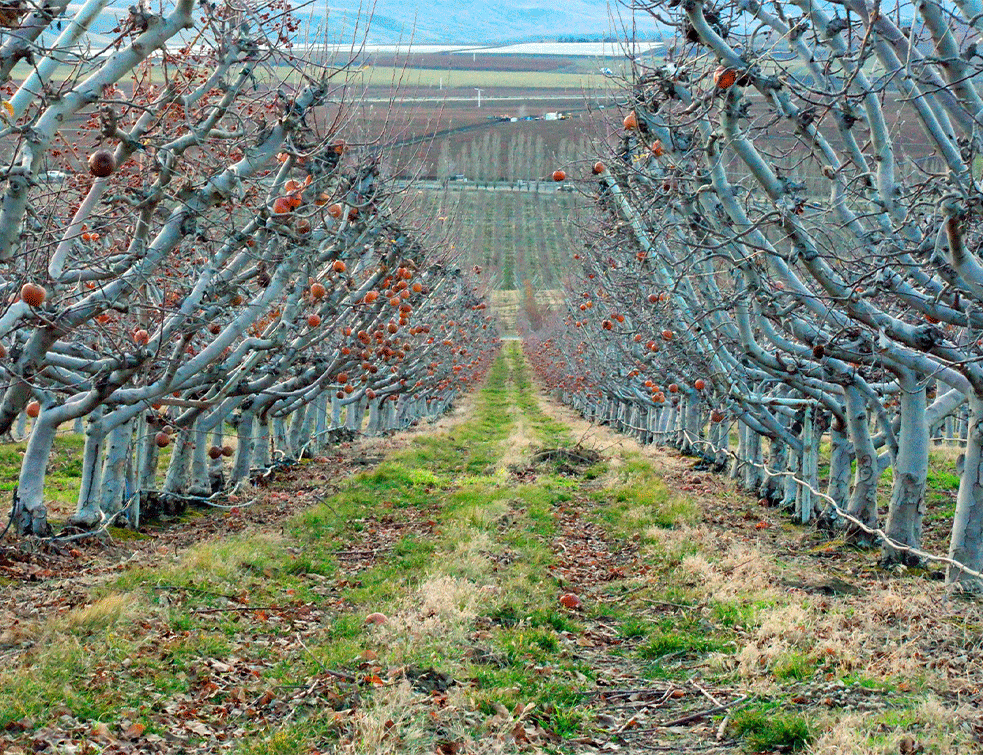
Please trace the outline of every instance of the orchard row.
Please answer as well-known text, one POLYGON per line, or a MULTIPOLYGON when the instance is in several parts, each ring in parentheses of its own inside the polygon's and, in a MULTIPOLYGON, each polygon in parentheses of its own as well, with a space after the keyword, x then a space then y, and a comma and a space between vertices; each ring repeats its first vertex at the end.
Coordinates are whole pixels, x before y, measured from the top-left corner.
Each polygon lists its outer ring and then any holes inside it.
POLYGON ((983 146, 981 59, 975 52, 983 18, 973 5, 948 6, 931 0, 914 6, 915 23, 901 11, 872 11, 862 2, 833 6, 804 2, 693 2, 645 3, 649 13, 677 24, 676 44, 661 62, 637 61, 621 135, 584 185, 596 199, 596 221, 586 250, 571 253, 577 271, 568 284, 567 312, 548 329, 527 335, 540 372, 553 388, 586 414, 732 467, 748 490, 788 507, 803 522, 819 517, 857 542, 881 545, 886 562, 921 563, 930 439, 952 417, 968 416, 964 458, 947 560, 949 581, 976 588, 983 563, 983 317, 983 207, 978 156, 983 146), (891 469, 887 517, 879 515, 878 480, 891 469), (821 454, 830 462, 828 479, 818 480, 821 454))
POLYGON ((247 482, 277 462, 320 452, 344 426, 353 432, 383 432, 444 411, 459 391, 484 375, 498 338, 469 272, 458 269, 449 248, 424 246, 425 231, 398 220, 402 197, 381 174, 379 151, 346 144, 344 133, 353 111, 344 70, 293 57, 288 40, 298 25, 281 0, 255 6, 178 2, 163 16, 135 8, 116 30, 110 56, 92 53, 83 36, 99 14, 58 1, 15 19, 19 34, 4 37, 0 50, 4 125, 0 133, 7 162, 0 186, 0 293, 6 303, 0 316, 0 432, 9 433, 25 415, 32 420, 11 519, 19 533, 51 534, 43 482, 57 431, 82 421, 86 436, 78 507, 68 524, 88 531, 118 520, 138 525, 142 502, 199 500, 247 482), (163 448, 170 448, 164 484, 156 484, 163 448))

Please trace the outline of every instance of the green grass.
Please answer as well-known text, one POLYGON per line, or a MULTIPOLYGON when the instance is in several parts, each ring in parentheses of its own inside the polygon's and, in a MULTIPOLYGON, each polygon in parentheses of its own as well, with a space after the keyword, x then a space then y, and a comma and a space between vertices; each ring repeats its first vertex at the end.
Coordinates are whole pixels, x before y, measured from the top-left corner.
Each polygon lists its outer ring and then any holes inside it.
POLYGON ((633 616, 630 616, 622 620, 618 628, 618 633, 621 638, 628 639, 642 639, 648 636, 652 630, 650 622, 633 616))
POLYGON ((804 717, 786 712, 772 706, 740 709, 733 715, 732 724, 733 730, 743 739, 746 746, 751 752, 760 753, 777 751, 786 752, 800 751, 810 742, 814 735, 813 729, 804 717))
MULTIPOLYGON (((81 461, 84 444, 84 436, 70 432, 63 432, 56 437, 45 478, 45 499, 64 506, 70 506, 76 503, 81 475, 81 461)), ((0 490, 11 491, 17 486, 23 455, 27 446, 26 442, 0 445, 0 490)))
POLYGON ((637 456, 626 455, 626 463, 618 470, 617 482, 613 488, 600 490, 593 494, 595 500, 604 501, 606 505, 600 510, 599 519, 611 534, 621 538, 628 538, 640 535, 645 539, 648 528, 672 528, 682 523, 695 521, 697 512, 691 499, 677 494, 668 488, 649 462, 637 456))
MULTIPOLYGON (((573 735, 583 724, 582 691, 592 672, 568 656, 559 633, 583 631, 573 616, 555 610, 559 587, 549 573, 554 557, 549 544, 555 535, 554 504, 572 499, 571 481, 546 473, 530 484, 510 485, 497 469, 516 421, 510 406, 518 406, 538 444, 569 443, 565 428, 539 412, 520 352, 514 349, 496 361, 470 420, 439 436, 420 438, 376 467, 353 477, 341 491, 284 523, 281 532, 250 532, 192 546, 179 561, 131 569, 95 592, 105 603, 100 611, 47 630, 52 636, 37 659, 0 674, 0 727, 28 715, 40 725, 50 721, 53 701, 61 700, 79 720, 115 723, 124 714, 193 690, 204 662, 230 660, 247 652, 260 665, 255 685, 282 697, 325 669, 354 677, 365 673, 356 666, 366 649, 374 649, 381 667, 432 667, 457 679, 476 679, 473 707, 490 712, 535 702, 538 724, 563 736, 573 735), (336 554, 371 540, 389 522, 411 522, 433 518, 433 530, 407 527, 372 566, 353 575, 336 554), (318 630, 299 647, 290 621, 272 620, 279 611, 295 611, 308 604, 323 611, 318 630), (495 664, 467 660, 471 622, 485 618, 494 629, 484 643, 495 664), (397 622, 394 629, 374 630, 363 623, 367 613, 381 610, 397 622), (496 584, 496 592, 478 602, 475 597, 484 583, 496 584), (142 640, 134 625, 154 627, 154 640, 142 640), (507 568, 495 568, 495 556, 510 555, 507 568), (129 659, 126 672, 118 673, 123 659, 129 659)), ((303 711, 299 719, 268 729, 246 723, 239 752, 306 752, 358 734, 356 724, 339 725, 332 711, 303 711)), ((440 732, 422 699, 404 724, 423 742, 435 742, 440 732)), ((359 705, 368 717, 384 714, 388 693, 365 688, 359 705)))
POLYGON ((816 671, 818 665, 815 659, 809 655, 800 653, 788 653, 776 660, 772 668, 772 673, 777 680, 784 681, 800 681, 812 678, 816 671))
POLYGON ((745 629, 755 626, 758 611, 762 606, 742 603, 734 601, 716 602, 711 605, 711 615, 715 623, 725 627, 737 629, 745 629))
POLYGON ((727 644, 718 639, 707 635, 694 628, 691 632, 668 631, 651 634, 646 642, 639 648, 638 653, 642 658, 649 660, 659 660, 670 655, 682 655, 689 656, 721 651, 727 649, 727 644))
MULTIPOLYGON (((93 592, 94 606, 51 619, 35 632, 40 641, 27 656, 0 672, 0 728, 28 716, 39 726, 54 725, 66 711, 84 723, 136 720, 159 732, 157 712, 180 696, 197 696, 213 662, 249 662, 248 692, 284 700, 317 680, 333 680, 322 705, 299 704, 290 717, 240 721, 239 753, 301 753, 342 747, 369 749, 389 719, 405 751, 433 752, 447 730, 474 741, 476 752, 501 714, 534 704, 532 722, 564 739, 589 733, 595 711, 585 700, 605 666, 592 667, 592 654, 602 652, 643 685, 647 678, 681 685, 697 674, 707 686, 743 687, 740 650, 773 609, 789 605, 783 594, 714 597, 683 563, 691 553, 714 562, 704 543, 672 529, 699 521, 696 502, 667 488, 646 458, 629 454, 595 464, 595 476, 564 475, 544 464, 519 483, 503 461, 521 448, 569 447, 577 442, 567 427, 542 412, 519 351, 510 346, 496 362, 469 419, 438 435, 418 437, 376 467, 351 477, 336 494, 275 526, 201 543, 151 566, 132 568, 93 592), (603 531, 613 553, 625 548, 626 570, 592 586, 582 611, 562 610, 557 597, 570 588, 555 577, 566 535, 559 524, 571 509, 603 531), (390 669, 432 669, 461 683, 463 693, 445 708, 387 678, 390 669), (605 649, 580 652, 579 639, 599 624, 620 640, 605 649), (338 554, 380 544, 386 548, 377 559, 358 567, 338 554), (366 626, 364 617, 379 610, 390 618, 382 627, 366 626), (293 618, 310 608, 318 612, 309 624, 295 624, 293 618), (357 682, 377 673, 386 679, 382 688, 357 682)), ((809 648, 792 646, 762 665, 760 676, 782 689, 827 676, 888 693, 900 708, 870 720, 882 728, 868 736, 890 742, 892 727, 927 726, 914 692, 902 697, 891 681, 849 672, 809 648)), ((801 750, 830 724, 790 709, 781 693, 733 712, 731 730, 751 753, 801 750)), ((232 681, 200 703, 204 717, 231 696, 232 681)))

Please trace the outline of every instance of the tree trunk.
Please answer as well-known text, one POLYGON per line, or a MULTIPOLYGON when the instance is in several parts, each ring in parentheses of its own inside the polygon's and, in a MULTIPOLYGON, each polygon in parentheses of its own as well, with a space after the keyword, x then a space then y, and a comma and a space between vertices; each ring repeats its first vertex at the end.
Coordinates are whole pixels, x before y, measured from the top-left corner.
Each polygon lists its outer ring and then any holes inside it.
POLYGON ((695 394, 687 397, 685 408, 685 428, 687 436, 687 450, 691 453, 699 453, 703 452, 705 448, 700 442, 702 439, 702 417, 701 406, 697 396, 695 394))
POLYGON ((764 477, 761 437, 754 429, 749 426, 746 429, 746 443, 745 454, 747 462, 744 469, 743 482, 743 489, 755 495, 759 495, 764 477))
POLYGON ((239 420, 237 430, 237 449, 231 474, 231 482, 234 487, 249 479, 254 444, 253 433, 254 415, 251 410, 244 410, 239 420))
POLYGON ((21 466, 15 512, 14 525, 20 534, 31 534, 44 537, 51 535, 51 528, 47 520, 47 510, 44 504, 44 488, 45 472, 57 431, 58 422, 54 420, 46 420, 46 410, 42 410, 40 416, 34 421, 31 433, 21 466))
POLYGON ((99 508, 106 517, 114 517, 121 510, 126 493, 126 471, 132 440, 133 422, 129 421, 121 424, 111 431, 104 452, 104 461, 99 496, 99 508))
MULTIPOLYGON (((829 481, 826 493, 841 510, 847 509, 850 490, 850 477, 852 462, 852 457, 849 440, 844 428, 838 429, 834 419, 834 426, 830 429, 831 443, 829 481)), ((824 516, 833 523, 840 521, 839 513, 828 504, 824 516)))
MULTIPOLYGON (((140 516, 141 494, 138 483, 138 467, 139 461, 138 454, 139 446, 131 440, 131 450, 127 457, 126 472, 126 483, 125 487, 126 497, 125 522, 132 530, 138 530, 140 525, 140 516)), ((142 422, 134 419, 135 428, 139 428, 142 422)), ((136 438, 139 439, 139 432, 136 438)))
POLYGON ((252 467, 263 470, 268 469, 271 465, 271 442, 269 418, 265 412, 261 412, 254 423, 252 467))
MULTIPOLYGON (((929 456, 929 436, 926 418, 926 387, 913 375, 902 377, 900 394, 901 430, 898 439, 899 443, 893 470, 893 481, 890 504, 886 526, 886 533, 889 538, 905 545, 920 547, 921 543, 923 517, 925 513, 925 493, 929 456)), ((921 559, 884 543, 882 553, 883 563, 918 564, 921 559)))
POLYGON ((103 412, 100 407, 90 415, 87 422, 86 435, 82 464, 82 477, 77 502, 76 511, 69 519, 67 524, 85 529, 92 529, 100 522, 102 516, 99 504, 99 490, 101 485, 103 450, 105 434, 101 420, 103 412))
MULTIPOLYGON (((347 414, 347 428, 355 432, 361 432, 364 415, 364 400, 361 399, 348 405, 347 414)), ((419 405, 419 402, 414 403, 419 405)))
MULTIPOLYGON (((786 487, 787 476, 783 474, 776 474, 766 473, 766 478, 763 486, 762 497, 766 498, 772 504, 787 502, 786 487)), ((768 463, 769 469, 777 473, 788 471, 789 465, 789 450, 787 444, 780 439, 773 439, 770 444, 768 463)))
POLYGON ((21 412, 17 418, 16 429, 14 435, 15 439, 22 440, 27 436, 27 420, 28 418, 26 412, 21 412))
POLYGON ((801 468, 801 454, 795 453, 786 453, 784 471, 788 473, 782 476, 783 488, 783 494, 779 504, 782 509, 790 511, 794 511, 796 506, 800 486, 796 479, 800 476, 801 468))
POLYGON ((746 441, 747 425, 743 422, 738 420, 736 425, 738 442, 735 454, 735 459, 732 463, 729 475, 732 480, 738 481, 742 479, 743 471, 745 464, 746 441))
MULTIPOLYGON (((209 485, 210 491, 214 493, 224 487, 224 455, 220 455, 216 458, 212 458, 209 454, 208 468, 209 476, 209 485)), ((211 439, 211 446, 219 448, 224 448, 224 417, 222 421, 217 423, 212 432, 211 439)))
POLYGON ((314 442, 312 447, 314 454, 321 454, 324 450, 326 446, 326 434, 328 427, 328 412, 327 408, 329 399, 327 392, 322 391, 318 396, 314 404, 315 408, 314 437, 314 442))
POLYGON ((271 420, 274 452, 279 454, 279 459, 284 460, 289 460, 293 458, 290 449, 285 420, 281 417, 274 416, 271 420))
POLYGON ((816 506, 815 493, 819 489, 818 474, 819 446, 822 437, 815 429, 815 419, 816 408, 812 406, 807 406, 804 413, 803 428, 801 437, 802 449, 799 459, 799 476, 804 484, 797 486, 796 509, 798 520, 802 525, 808 523, 814 515, 816 506))
POLYGON ((172 445, 172 453, 163 489, 165 493, 176 494, 183 494, 188 490, 190 482, 190 474, 191 453, 193 446, 193 434, 190 427, 176 434, 176 439, 172 445))
MULTIPOLYGON (((949 552, 950 558, 977 572, 983 570, 983 398, 971 392, 969 399, 968 435, 965 456, 964 470, 958 492, 949 552)), ((947 573, 947 584, 958 584, 974 592, 983 591, 983 582, 969 575, 957 567, 950 566, 947 573)))
MULTIPOLYGON (((856 467, 853 488, 847 509, 847 513, 859 520, 868 527, 873 528, 877 526, 877 511, 876 504, 878 469, 877 455, 870 435, 866 407, 859 390, 853 384, 845 387, 847 425, 855 453, 856 467)), ((853 543, 869 546, 874 544, 873 537, 854 524, 847 524, 847 540, 853 543)))
POLYGON ((143 435, 139 440, 142 446, 140 471, 138 477, 140 491, 157 491, 157 471, 159 460, 160 450, 155 441, 157 426, 151 422, 147 422, 144 427, 143 435))
POLYGON ((307 420, 309 404, 303 404, 293 412, 289 435, 290 457, 293 459, 300 459, 303 455, 305 449, 306 439, 309 439, 309 432, 307 432, 307 420))
POLYGON ((191 495, 208 498, 211 494, 210 474, 208 466, 208 439, 209 431, 200 417, 188 431, 194 441, 191 452, 191 471, 189 491, 191 495))
POLYGON ((367 429, 367 435, 375 435, 379 434, 381 427, 381 416, 379 400, 376 399, 369 402, 369 419, 367 429))
POLYGON ((393 430, 397 428, 396 411, 396 403, 391 399, 387 399, 385 403, 385 409, 384 414, 385 418, 384 423, 387 430, 393 430))
POLYGON ((728 464, 732 463, 731 457, 729 452, 730 448, 730 425, 725 421, 716 423, 717 433, 717 443, 716 466, 722 472, 727 470, 728 464))

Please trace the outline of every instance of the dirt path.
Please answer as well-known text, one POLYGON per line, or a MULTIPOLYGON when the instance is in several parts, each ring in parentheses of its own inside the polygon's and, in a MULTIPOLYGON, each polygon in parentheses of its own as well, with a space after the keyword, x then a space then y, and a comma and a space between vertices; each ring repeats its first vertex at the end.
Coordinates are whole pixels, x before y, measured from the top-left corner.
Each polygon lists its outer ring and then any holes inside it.
POLYGON ((874 574, 865 556, 822 542, 736 492, 725 479, 692 470, 690 460, 593 428, 536 390, 516 345, 510 343, 483 389, 434 426, 344 448, 326 459, 285 470, 234 512, 201 516, 138 541, 72 544, 56 552, 4 551, 0 592, 0 752, 392 753, 623 752, 729 753, 806 751, 818 753, 967 752, 980 750, 981 616, 978 607, 946 600, 939 584, 915 574, 874 574))

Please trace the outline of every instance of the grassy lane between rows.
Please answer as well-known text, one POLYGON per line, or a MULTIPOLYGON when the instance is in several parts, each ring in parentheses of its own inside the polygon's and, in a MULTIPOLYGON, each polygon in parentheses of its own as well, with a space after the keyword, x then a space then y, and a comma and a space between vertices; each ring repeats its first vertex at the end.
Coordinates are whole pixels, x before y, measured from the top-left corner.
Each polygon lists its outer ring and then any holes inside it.
POLYGON ((806 596, 771 590, 767 582, 776 567, 739 537, 723 548, 706 530, 700 493, 668 487, 650 458, 622 449, 592 452, 540 402, 518 347, 511 344, 497 361, 469 416, 446 431, 420 434, 322 502, 280 523, 201 543, 156 565, 131 567, 94 588, 86 605, 43 622, 29 651, 7 655, 0 677, 0 752, 234 752, 250 754, 576 752, 670 748, 719 753, 793 751, 813 747, 862 714, 863 732, 845 752, 897 752, 898 737, 915 732, 930 753, 970 744, 972 733, 929 694, 929 682, 864 672, 840 647, 811 635, 814 606, 806 596), (857 705, 853 689, 871 690, 878 708, 857 705), (819 695, 849 702, 810 705, 819 695))
POLYGON ((557 584, 549 575, 554 502, 571 499, 576 481, 549 474, 530 484, 516 484, 504 459, 532 441, 556 443, 564 428, 543 417, 528 418, 529 388, 518 353, 497 361, 472 417, 449 432, 419 438, 327 500, 289 521, 280 531, 260 530, 195 546, 174 563, 128 570, 111 583, 97 588, 90 604, 44 625, 39 643, 0 676, 0 729, 22 734, 21 740, 91 748, 134 747, 142 751, 229 750, 247 753, 306 753, 319 750, 416 752, 455 751, 480 740, 523 747, 534 740, 554 743, 576 734, 583 725, 582 694, 591 670, 564 657, 559 632, 577 633, 577 619, 556 609, 557 584))

